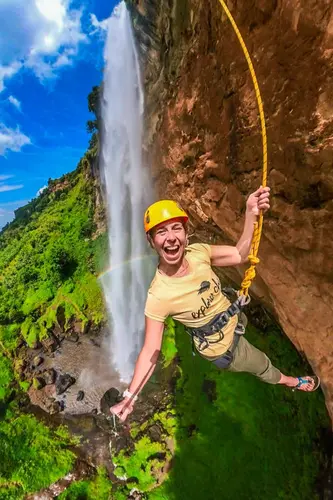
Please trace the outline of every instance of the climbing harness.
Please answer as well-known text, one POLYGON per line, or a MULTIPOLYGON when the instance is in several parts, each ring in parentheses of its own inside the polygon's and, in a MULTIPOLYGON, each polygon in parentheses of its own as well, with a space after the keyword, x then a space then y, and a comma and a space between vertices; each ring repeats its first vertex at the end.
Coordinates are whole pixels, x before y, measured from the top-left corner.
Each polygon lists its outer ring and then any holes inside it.
MULTIPOLYGON (((195 339, 198 343, 197 350, 201 353, 210 345, 220 342, 224 337, 223 329, 232 317, 236 315, 238 316, 238 322, 234 331, 234 339, 232 345, 224 355, 220 358, 217 359, 222 363, 222 358, 226 362, 224 367, 226 367, 231 363, 233 353, 237 346, 239 340, 239 336, 245 334, 245 328, 247 323, 247 319, 245 315, 242 311, 243 307, 237 300, 232 303, 227 310, 218 314, 207 324, 197 328, 193 328, 187 327, 186 330, 192 339, 192 354, 195 355, 195 339), (210 336, 219 334, 218 338, 213 340, 209 338, 210 336)), ((228 297, 232 291, 232 293, 237 293, 236 290, 229 288, 225 288, 221 291, 228 297)), ((249 297, 246 297, 247 301, 245 303, 246 305, 249 301, 249 297)))
MULTIPOLYGON (((219 0, 236 34, 246 59, 249 68, 255 91, 259 112, 261 127, 262 141, 263 161, 262 186, 265 187, 267 183, 267 166, 268 162, 267 147, 267 140, 265 120, 263 105, 258 83, 252 61, 242 36, 232 15, 224 0, 219 0)), ((263 215, 260 211, 259 220, 255 224, 249 257, 250 267, 246 270, 239 294, 240 298, 248 296, 248 291, 256 274, 256 266, 261 260, 257 257, 262 230, 263 220, 263 215)), ((241 299, 239 303, 243 303, 241 299)))
MULTIPOLYGON (((243 307, 239 303, 237 299, 229 306, 227 310, 217 314, 209 323, 197 328, 188 328, 186 329, 192 338, 193 344, 195 338, 198 342, 198 351, 201 352, 205 350, 209 345, 220 342, 224 337, 223 329, 228 323, 231 318, 236 315, 240 317, 243 307), (212 340, 208 337, 219 333, 219 338, 212 340)), ((239 334, 245 334, 245 328, 240 320, 236 327, 235 331, 238 330, 239 334)))
MULTIPOLYGON (((211 320, 208 324, 198 328, 187 328, 188 333, 192 336, 192 346, 195 338, 199 341, 199 352, 203 351, 211 344, 218 342, 224 338, 223 329, 234 315, 240 315, 243 308, 250 302, 249 289, 256 275, 256 266, 261 260, 257 257, 262 232, 263 220, 263 214, 260 210, 259 219, 254 225, 254 231, 250 251, 248 258, 250 266, 246 271, 235 301, 231 304, 227 310, 219 314, 211 320), (212 341, 208 337, 218 332, 220 335, 219 339, 212 341)), ((255 91, 259 112, 261 126, 263 161, 262 184, 264 188, 267 184, 267 166, 268 162, 267 147, 267 139, 265 119, 262 100, 254 68, 248 51, 242 36, 232 15, 224 0, 219 0, 236 34, 246 59, 249 68, 255 91)), ((215 361, 221 369, 229 366, 232 360, 232 354, 238 343, 239 339, 239 333, 237 333, 238 323, 232 345, 226 353, 222 357, 215 361)))
POLYGON ((240 336, 244 334, 245 332, 245 327, 242 323, 238 323, 235 330, 233 340, 231 345, 225 353, 217 359, 213 361, 213 365, 214 364, 220 369, 225 369, 229 367, 232 362, 234 358, 234 353, 239 342, 240 338, 240 336))
POLYGON ((209 345, 219 343, 224 337, 223 329, 227 324, 232 316, 238 315, 239 319, 234 332, 236 337, 238 337, 237 341, 234 346, 234 349, 230 348, 229 349, 226 354, 228 354, 230 350, 233 352, 237 345, 238 344, 239 336, 245 334, 245 326, 240 318, 241 314, 241 309, 238 307, 234 307, 234 303, 225 311, 218 314, 207 324, 198 328, 186 328, 192 339, 192 352, 195 356, 194 345, 195 338, 199 343, 197 348, 199 352, 203 352, 209 345), (218 338, 214 340, 209 339, 210 335, 219 334, 218 338))

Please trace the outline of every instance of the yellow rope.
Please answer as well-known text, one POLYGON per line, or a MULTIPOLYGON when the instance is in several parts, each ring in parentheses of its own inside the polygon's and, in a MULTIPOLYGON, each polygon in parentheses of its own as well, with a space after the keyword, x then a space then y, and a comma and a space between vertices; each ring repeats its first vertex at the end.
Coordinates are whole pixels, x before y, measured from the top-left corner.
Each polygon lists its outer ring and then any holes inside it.
MULTIPOLYGON (((219 0, 219 1, 231 23, 238 38, 248 64, 254 87, 260 116, 262 139, 263 161, 262 186, 265 187, 267 182, 267 140, 265 120, 262 101, 257 79, 253 65, 248 51, 242 36, 231 13, 224 0, 219 0)), ((253 238, 252 240, 250 253, 248 257, 251 266, 246 271, 241 286, 240 294, 247 296, 248 294, 248 290, 256 274, 256 266, 260 261, 258 257, 257 257, 262 230, 263 220, 263 215, 261 211, 257 222, 255 224, 253 238)))

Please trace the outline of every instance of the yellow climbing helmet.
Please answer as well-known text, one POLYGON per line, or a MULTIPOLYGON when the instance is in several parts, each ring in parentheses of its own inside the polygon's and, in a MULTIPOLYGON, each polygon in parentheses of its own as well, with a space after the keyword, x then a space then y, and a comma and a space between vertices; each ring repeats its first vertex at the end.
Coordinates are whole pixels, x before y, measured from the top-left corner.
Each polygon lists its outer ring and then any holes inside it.
POLYGON ((144 227, 146 234, 153 228, 161 223, 177 218, 182 218, 185 223, 188 219, 188 216, 184 210, 180 207, 178 203, 172 200, 163 200, 156 202, 148 207, 144 215, 144 227))

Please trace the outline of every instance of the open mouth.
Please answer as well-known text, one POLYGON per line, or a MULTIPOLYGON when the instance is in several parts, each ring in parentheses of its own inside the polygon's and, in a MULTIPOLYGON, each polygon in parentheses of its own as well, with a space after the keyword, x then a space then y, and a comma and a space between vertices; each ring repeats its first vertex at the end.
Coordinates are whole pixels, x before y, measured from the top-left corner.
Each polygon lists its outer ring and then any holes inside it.
POLYGON ((165 246, 164 251, 169 257, 176 256, 178 254, 180 246, 178 245, 171 247, 166 247, 165 246))

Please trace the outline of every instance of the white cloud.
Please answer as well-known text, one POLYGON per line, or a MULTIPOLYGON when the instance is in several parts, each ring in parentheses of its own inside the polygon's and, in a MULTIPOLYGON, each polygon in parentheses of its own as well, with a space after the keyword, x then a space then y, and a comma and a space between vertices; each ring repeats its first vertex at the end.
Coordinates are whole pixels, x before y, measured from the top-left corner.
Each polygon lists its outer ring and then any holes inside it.
POLYGON ((14 177, 13 175, 0 175, 0 182, 3 181, 7 180, 14 177))
POLYGON ((18 99, 11 95, 8 98, 9 102, 15 106, 20 112, 21 110, 21 103, 18 99))
POLYGON ((28 68, 42 81, 57 76, 59 68, 73 64, 73 60, 77 54, 80 43, 88 41, 87 35, 83 32, 81 23, 82 11, 71 7, 71 0, 0 0, 0 93, 3 89, 5 78, 9 79, 23 67, 28 68))
POLYGON ((21 132, 19 128, 15 129, 11 129, 6 127, 5 125, 0 123, 0 155, 4 155, 8 151, 12 151, 16 152, 20 151, 22 147, 31 143, 30 139, 26 135, 21 132))
MULTIPOLYGON (((0 63, 0 91, 1 93, 4 89, 4 80, 11 77, 16 73, 18 72, 22 65, 18 62, 17 61, 13 61, 10 65, 1 65, 0 63)), ((0 49, 2 44, 0 42, 0 49)), ((1 27, 1 23, 0 21, 0 25, 1 27)), ((1 13, 1 8, 0 11, 1 13)))
POLYGON ((8 185, 0 183, 0 192, 6 192, 21 189, 25 186, 21 184, 19 185, 8 185))
POLYGON ((47 190, 47 187, 49 186, 45 185, 43 187, 39 189, 36 195, 37 196, 39 196, 46 188, 47 190))
POLYGON ((107 29, 108 23, 108 19, 105 19, 99 22, 95 14, 90 14, 90 17, 91 25, 96 29, 92 31, 91 34, 94 34, 99 31, 106 31, 107 29))

